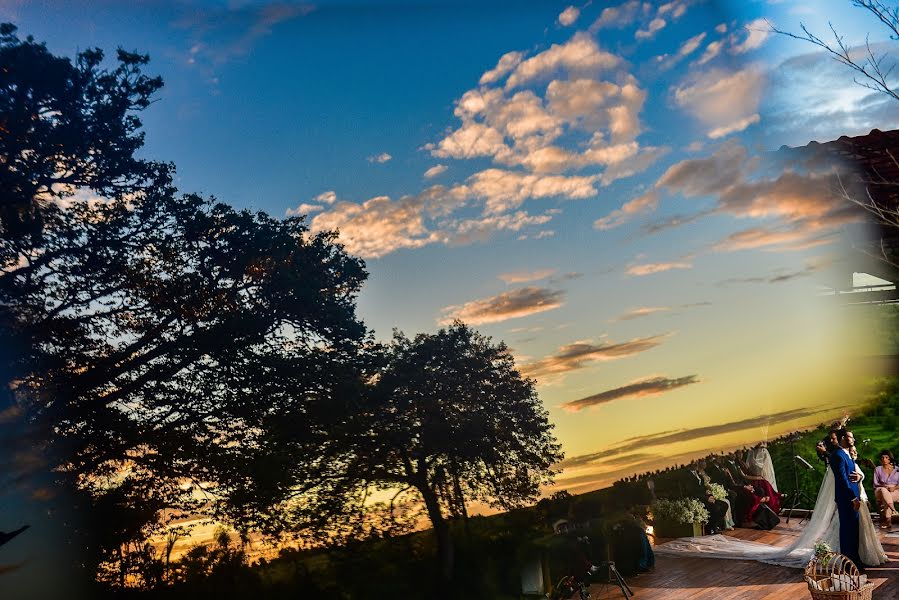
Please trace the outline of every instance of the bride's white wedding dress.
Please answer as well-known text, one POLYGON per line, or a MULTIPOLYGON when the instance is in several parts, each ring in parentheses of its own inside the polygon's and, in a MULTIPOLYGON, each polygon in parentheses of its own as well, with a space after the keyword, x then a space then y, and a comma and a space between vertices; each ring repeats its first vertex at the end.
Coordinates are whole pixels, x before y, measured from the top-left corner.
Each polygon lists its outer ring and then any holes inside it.
MULTIPOLYGON (((667 555, 681 555, 731 559, 754 560, 786 567, 803 568, 813 556, 815 543, 825 541, 835 552, 839 552, 839 520, 834 499, 834 476, 828 467, 815 504, 812 517, 799 536, 787 546, 776 546, 743 540, 723 535, 683 538, 653 547, 656 554, 667 555)), ((860 509, 860 525, 859 556, 866 566, 875 566, 887 562, 887 557, 879 540, 871 518, 865 493, 862 488, 862 505, 860 509)))

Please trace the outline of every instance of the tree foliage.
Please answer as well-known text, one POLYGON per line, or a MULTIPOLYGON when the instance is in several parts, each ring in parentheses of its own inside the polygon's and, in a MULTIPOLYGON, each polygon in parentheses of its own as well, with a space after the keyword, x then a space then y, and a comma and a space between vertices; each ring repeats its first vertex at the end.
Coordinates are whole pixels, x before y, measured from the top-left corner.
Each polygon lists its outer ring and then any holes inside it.
POLYGON ((22 264, 6 269, 0 281, 0 301, 8 308, 8 328, 30 351, 18 355, 15 401, 48 440, 53 460, 69 475, 100 493, 125 479, 154 478, 174 506, 201 491, 230 499, 231 518, 255 520, 296 480, 305 481, 299 456, 326 444, 327 421, 342 418, 335 399, 354 378, 355 353, 366 332, 355 316, 355 297, 365 277, 364 265, 335 246, 332 234, 310 235, 301 219, 278 220, 206 201, 196 196, 175 197, 171 188, 151 188, 130 199, 103 203, 77 202, 66 208, 47 208, 41 245, 20 248, 22 264))
POLYGON ((39 235, 42 228, 43 209, 52 203, 70 197, 81 187, 105 197, 117 198, 140 189, 149 181, 165 181, 169 178, 170 165, 135 158, 135 152, 143 146, 144 138, 138 113, 150 105, 153 95, 162 85, 162 78, 146 76, 141 69, 149 60, 147 56, 118 49, 114 69, 103 68, 104 53, 98 49, 84 50, 73 60, 52 55, 43 44, 38 44, 30 37, 20 41, 12 24, 0 24, 0 193, 0 260, 7 262, 12 257, 9 242, 25 235, 39 235))
POLYGON ((561 459, 560 447, 552 434, 552 426, 536 392, 533 381, 521 377, 505 344, 496 344, 459 322, 434 334, 420 334, 411 340, 398 332, 385 352, 383 366, 373 382, 367 401, 360 409, 355 436, 357 449, 348 469, 362 485, 399 490, 413 489, 424 504, 438 540, 439 559, 444 577, 450 577, 453 559, 447 519, 466 516, 466 504, 476 501, 507 510, 535 500, 541 485, 551 483, 554 473, 552 466, 561 459))

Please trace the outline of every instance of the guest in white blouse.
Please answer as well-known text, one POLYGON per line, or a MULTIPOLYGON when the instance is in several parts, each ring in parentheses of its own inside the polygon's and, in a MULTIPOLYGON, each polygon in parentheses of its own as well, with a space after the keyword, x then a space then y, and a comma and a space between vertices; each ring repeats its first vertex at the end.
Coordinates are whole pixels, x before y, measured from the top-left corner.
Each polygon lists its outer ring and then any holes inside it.
POLYGON ((879 455, 880 465, 875 468, 873 485, 876 499, 880 510, 880 527, 886 529, 891 526, 891 517, 895 514, 894 503, 899 500, 899 471, 896 467, 892 452, 884 448, 879 455))

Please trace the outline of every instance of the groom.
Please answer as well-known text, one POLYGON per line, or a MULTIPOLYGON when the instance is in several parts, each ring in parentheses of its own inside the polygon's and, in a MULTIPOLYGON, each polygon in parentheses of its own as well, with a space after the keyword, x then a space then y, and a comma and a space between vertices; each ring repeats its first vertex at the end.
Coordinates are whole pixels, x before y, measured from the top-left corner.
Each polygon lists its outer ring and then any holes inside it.
POLYGON ((839 448, 834 449, 829 462, 834 475, 835 483, 835 497, 839 518, 839 540, 841 553, 850 559, 860 570, 864 568, 859 558, 859 519, 860 497, 859 479, 855 469, 855 464, 849 453, 849 449, 854 443, 854 437, 851 431, 841 428, 837 433, 839 448))

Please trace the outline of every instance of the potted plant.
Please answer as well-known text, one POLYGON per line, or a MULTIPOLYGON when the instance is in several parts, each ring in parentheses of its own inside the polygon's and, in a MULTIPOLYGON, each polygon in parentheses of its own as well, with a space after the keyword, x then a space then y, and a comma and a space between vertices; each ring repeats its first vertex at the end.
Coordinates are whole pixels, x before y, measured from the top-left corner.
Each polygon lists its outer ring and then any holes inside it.
POLYGON ((687 537, 697 537, 702 535, 702 524, 708 522, 710 516, 708 510, 699 500, 692 498, 683 498, 676 500, 660 499, 652 504, 651 509, 654 530, 654 534, 658 537, 668 538, 687 537))

